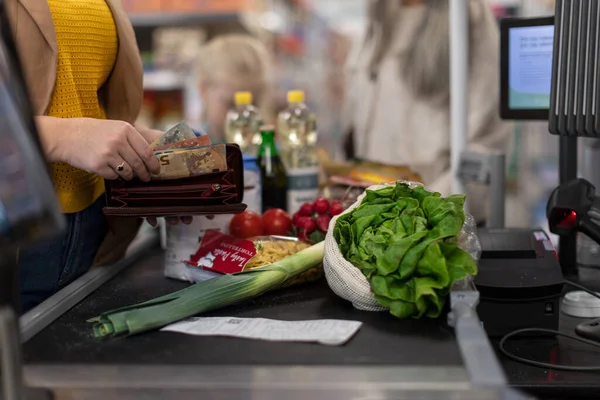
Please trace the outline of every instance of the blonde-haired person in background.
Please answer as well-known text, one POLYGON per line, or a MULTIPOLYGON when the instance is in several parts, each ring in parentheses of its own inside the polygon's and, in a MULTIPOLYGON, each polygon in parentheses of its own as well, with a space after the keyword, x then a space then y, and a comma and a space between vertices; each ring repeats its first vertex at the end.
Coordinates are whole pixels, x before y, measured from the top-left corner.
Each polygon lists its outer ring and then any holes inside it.
POLYGON ((198 67, 200 90, 203 106, 202 121, 204 129, 214 142, 224 142, 224 124, 227 111, 234 107, 234 94, 238 91, 250 91, 253 95, 253 103, 259 108, 264 119, 270 119, 270 115, 268 95, 270 90, 269 82, 272 74, 270 56, 268 50, 260 40, 247 35, 231 34, 217 37, 206 44, 200 53, 198 67))
MULTIPOLYGON (((344 119, 345 130, 349 133, 345 151, 349 157, 409 167, 421 176, 426 186, 445 195, 451 192, 449 114, 450 84, 449 9, 448 0, 370 0, 368 23, 365 38, 350 56, 348 63, 348 95, 344 119)), ((496 21, 486 0, 469 0, 469 62, 468 103, 469 110, 467 135, 469 148, 483 150, 492 148, 505 150, 511 131, 511 125, 502 122, 499 117, 499 70, 499 35, 496 21)), ((486 195, 481 187, 468 186, 469 210, 480 223, 485 219, 486 195)))
MULTIPOLYGON (((266 47, 257 39, 247 35, 233 34, 218 36, 207 43, 199 52, 198 69, 199 88, 202 105, 201 121, 203 126, 203 131, 209 135, 213 143, 223 143, 225 139, 224 126, 227 112, 234 107, 234 94, 238 91, 250 91, 253 95, 253 103, 258 107, 264 120, 270 120, 269 99, 271 71, 270 55, 266 47)), ((225 215, 219 215, 206 218, 195 218, 189 226, 178 225, 166 227, 166 233, 168 246, 166 251, 177 254, 184 249, 183 255, 188 251, 196 251, 194 247, 188 248, 190 242, 189 237, 199 238, 200 233, 208 229, 227 230, 231 216, 225 215)))

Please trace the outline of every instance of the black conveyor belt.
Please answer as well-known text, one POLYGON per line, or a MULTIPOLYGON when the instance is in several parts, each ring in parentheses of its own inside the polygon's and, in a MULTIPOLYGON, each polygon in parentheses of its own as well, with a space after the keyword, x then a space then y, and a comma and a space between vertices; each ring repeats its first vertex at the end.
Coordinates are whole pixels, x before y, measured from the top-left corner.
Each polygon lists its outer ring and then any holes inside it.
POLYGON ((165 279, 163 273, 163 253, 157 251, 120 274, 61 317, 24 345, 24 356, 27 364, 75 363, 79 364, 218 365, 411 365, 430 366, 462 366, 459 351, 451 330, 440 320, 412 320, 400 321, 384 313, 363 312, 355 310, 351 305, 335 296, 324 281, 272 292, 245 304, 205 315, 220 316, 259 317, 286 320, 301 320, 327 318, 360 320, 365 323, 355 337, 344 346, 332 347, 314 344, 282 343, 219 337, 200 337, 175 333, 155 332, 101 342, 93 338, 91 326, 86 320, 104 311, 157 297, 184 288, 186 283, 165 279))

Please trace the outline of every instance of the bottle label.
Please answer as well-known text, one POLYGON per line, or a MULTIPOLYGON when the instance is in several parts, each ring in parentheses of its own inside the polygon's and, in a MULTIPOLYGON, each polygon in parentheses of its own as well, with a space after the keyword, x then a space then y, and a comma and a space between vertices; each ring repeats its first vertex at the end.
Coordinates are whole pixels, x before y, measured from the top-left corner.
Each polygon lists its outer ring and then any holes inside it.
POLYGON ((317 166, 311 167, 289 169, 287 172, 288 180, 288 212, 292 214, 298 211, 304 202, 313 202, 318 196, 319 170, 317 166))
POLYGON ((262 214, 262 192, 260 172, 255 170, 248 169, 244 169, 244 190, 243 201, 247 206, 247 210, 262 214))

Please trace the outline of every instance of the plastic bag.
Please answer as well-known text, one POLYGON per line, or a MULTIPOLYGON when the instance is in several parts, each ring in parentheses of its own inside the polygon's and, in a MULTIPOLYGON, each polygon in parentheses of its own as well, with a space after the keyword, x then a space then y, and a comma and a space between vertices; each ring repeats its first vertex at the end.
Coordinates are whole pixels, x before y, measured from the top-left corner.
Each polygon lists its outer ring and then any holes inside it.
POLYGON ((227 234, 231 215, 216 215, 213 219, 209 219, 201 217, 194 218, 191 224, 164 225, 163 233, 165 241, 164 272, 166 277, 170 278, 194 283, 215 277, 216 273, 192 268, 184 263, 185 260, 189 260, 192 255, 196 253, 204 235, 209 230, 215 230, 227 234))
MULTIPOLYGON (((339 216, 335 216, 331 222, 325 240, 324 268, 325 276, 330 287, 338 296, 351 302, 355 308, 368 311, 382 311, 387 309, 376 301, 368 281, 359 268, 347 261, 339 250, 339 246, 334 237, 334 229, 339 216)), ((475 260, 479 260, 481 253, 481 246, 476 233, 476 224, 474 218, 465 212, 465 222, 457 239, 459 247, 472 256, 475 260)), ((366 192, 359 196, 356 202, 344 211, 341 215, 347 214, 359 206, 366 195, 366 192)), ((396 185, 395 181, 393 184, 371 186, 367 190, 373 191, 396 185)), ((405 181, 398 182, 408 184, 411 190, 418 186, 425 186, 420 183, 405 181)))

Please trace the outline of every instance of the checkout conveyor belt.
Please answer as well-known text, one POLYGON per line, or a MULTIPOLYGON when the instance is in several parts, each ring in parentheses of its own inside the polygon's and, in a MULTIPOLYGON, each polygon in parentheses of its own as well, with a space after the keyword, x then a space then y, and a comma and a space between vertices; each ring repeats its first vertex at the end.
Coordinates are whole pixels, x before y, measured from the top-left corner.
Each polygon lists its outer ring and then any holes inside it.
POLYGON ((363 322, 362 328, 346 345, 338 346, 298 343, 283 343, 220 337, 204 337, 157 331, 125 338, 98 340, 93 337, 91 324, 85 321, 104 311, 151 299, 186 287, 187 283, 164 278, 162 250, 151 250, 147 255, 123 270, 23 344, 26 384, 31 387, 70 395, 65 398, 170 398, 174 395, 193 398, 198 394, 219 394, 220 398, 293 398, 292 394, 317 398, 344 399, 358 395, 362 398, 401 398, 400 393, 419 391, 419 398, 446 399, 460 393, 463 399, 498 399, 496 389, 473 388, 462 362, 460 352, 452 331, 442 320, 398 320, 385 313, 359 311, 330 291, 325 280, 272 292, 241 305, 230 307, 204 315, 209 316, 258 317, 285 320, 301 320, 325 318, 359 320, 363 322))
POLYGON ((264 341, 217 337, 203 337, 165 332, 151 332, 132 337, 101 341, 94 339, 90 323, 85 321, 108 310, 144 301, 185 288, 188 284, 163 277, 163 252, 155 252, 108 282, 24 345, 24 355, 26 363, 47 363, 59 360, 72 363, 165 364, 226 365, 248 364, 269 365, 383 365, 461 366, 461 357, 451 329, 437 320, 401 321, 385 313, 377 313, 355 310, 351 304, 339 298, 329 289, 325 280, 269 293, 245 304, 220 310, 204 316, 226 316, 279 319, 283 320, 334 319, 360 320, 365 324, 355 337, 345 346, 328 346, 299 343, 276 343, 264 341))

